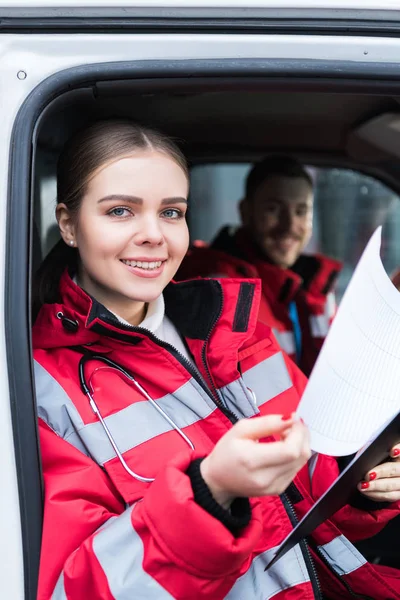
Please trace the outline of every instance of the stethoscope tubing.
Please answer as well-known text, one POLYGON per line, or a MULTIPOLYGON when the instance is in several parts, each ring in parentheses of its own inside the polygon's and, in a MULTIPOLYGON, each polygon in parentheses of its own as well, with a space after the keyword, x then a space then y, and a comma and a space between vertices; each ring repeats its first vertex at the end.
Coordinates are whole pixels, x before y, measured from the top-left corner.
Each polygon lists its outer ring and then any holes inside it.
POLYGON ((184 440, 193 451, 195 448, 194 444, 169 416, 137 381, 131 373, 109 358, 99 354, 92 354, 88 352, 80 358, 79 367, 79 376, 81 388, 83 392, 88 398, 90 406, 92 410, 100 422, 106 434, 108 439, 124 469, 129 475, 138 481, 145 483, 151 483, 155 479, 142 476, 134 472, 127 464, 105 421, 102 416, 99 408, 93 397, 93 390, 90 389, 86 381, 85 372, 85 365, 91 360, 96 360, 102 362, 111 368, 115 369, 135 385, 135 386, 146 399, 169 424, 184 440))

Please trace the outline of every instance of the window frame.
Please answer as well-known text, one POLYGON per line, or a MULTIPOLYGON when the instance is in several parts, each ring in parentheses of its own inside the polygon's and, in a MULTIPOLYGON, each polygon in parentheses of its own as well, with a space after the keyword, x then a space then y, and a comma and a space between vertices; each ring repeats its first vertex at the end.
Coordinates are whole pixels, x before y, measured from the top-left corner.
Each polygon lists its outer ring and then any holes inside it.
POLYGON ((34 162, 36 131, 46 107, 59 96, 71 90, 92 85, 99 81, 116 81, 133 78, 144 92, 151 81, 151 90, 173 89, 175 81, 184 81, 194 89, 210 86, 220 90, 227 86, 280 85, 293 89, 294 82, 298 85, 321 91, 321 89, 340 91, 360 89, 376 92, 376 88, 400 92, 400 64, 387 64, 384 69, 381 63, 355 63, 351 61, 296 60, 228 59, 210 60, 191 59, 175 60, 150 60, 82 65, 60 71, 40 83, 28 96, 19 110, 15 120, 11 138, 8 186, 7 213, 5 292, 5 334, 11 409, 20 506, 24 569, 25 600, 35 600, 37 592, 37 579, 39 563, 42 521, 42 490, 31 343, 31 328, 30 303, 32 246, 34 162))

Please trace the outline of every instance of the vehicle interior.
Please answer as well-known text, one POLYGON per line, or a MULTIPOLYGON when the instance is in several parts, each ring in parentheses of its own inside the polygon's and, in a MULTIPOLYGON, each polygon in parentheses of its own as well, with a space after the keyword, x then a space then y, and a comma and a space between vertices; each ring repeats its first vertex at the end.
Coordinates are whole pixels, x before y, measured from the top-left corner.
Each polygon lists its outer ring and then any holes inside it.
POLYGON ((189 223, 192 240, 210 241, 222 225, 240 223, 237 205, 243 194, 246 174, 253 162, 271 153, 288 154, 296 157, 309 167, 315 183, 316 210, 313 235, 309 248, 311 252, 321 252, 344 261, 344 267, 336 292, 341 297, 361 252, 370 236, 378 225, 384 225, 384 251, 381 258, 390 274, 397 269, 399 259, 397 241, 400 230, 400 178, 397 162, 400 151, 400 97, 356 92, 350 93, 333 93, 282 89, 278 86, 273 90, 207 89, 196 91, 182 88, 165 92, 138 93, 134 84, 125 81, 105 83, 65 94, 52 104, 43 117, 37 140, 35 220, 41 242, 34 247, 35 262, 48 252, 58 236, 54 215, 56 193, 55 176, 57 155, 67 137, 89 121, 111 117, 126 117, 160 129, 171 135, 179 142, 191 164, 191 196, 189 223))
MULTIPOLYGON (((138 80, 133 79, 97 81, 66 90, 53 99, 40 114, 35 131, 31 215, 31 265, 33 274, 43 258, 59 238, 54 216, 56 200, 55 172, 58 153, 69 136, 87 123, 101 118, 124 117, 161 129, 177 139, 191 164, 191 185, 189 223, 192 240, 210 241, 220 227, 228 223, 237 224, 239 220, 237 205, 242 196, 245 176, 252 163, 268 154, 277 152, 295 156, 309 167, 315 182, 316 205, 314 231, 309 250, 321 252, 342 260, 345 266, 336 291, 340 299, 367 240, 378 225, 384 224, 382 258, 388 273, 394 272, 400 263, 400 89, 353 81, 345 86, 329 82, 282 79, 264 81, 219 79, 177 80, 138 80)), ((396 539, 395 528, 400 534, 400 524, 398 519, 379 536, 359 546, 368 558, 384 564, 400 567, 400 551, 389 539, 396 539)))

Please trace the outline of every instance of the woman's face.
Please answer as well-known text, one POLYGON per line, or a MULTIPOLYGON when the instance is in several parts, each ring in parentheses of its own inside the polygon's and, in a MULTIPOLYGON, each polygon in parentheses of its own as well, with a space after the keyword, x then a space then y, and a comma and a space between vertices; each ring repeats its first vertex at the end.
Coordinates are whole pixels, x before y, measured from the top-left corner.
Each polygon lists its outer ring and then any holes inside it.
POLYGON ((85 290, 108 308, 133 324, 138 324, 143 316, 144 304, 156 299, 174 276, 188 248, 189 236, 185 215, 187 208, 188 182, 183 169, 168 155, 158 151, 146 150, 122 158, 100 168, 91 179, 81 203, 77 219, 69 222, 70 233, 63 231, 62 213, 58 207, 59 223, 65 241, 69 242, 68 235, 72 236, 80 255, 81 263, 78 282, 85 290))

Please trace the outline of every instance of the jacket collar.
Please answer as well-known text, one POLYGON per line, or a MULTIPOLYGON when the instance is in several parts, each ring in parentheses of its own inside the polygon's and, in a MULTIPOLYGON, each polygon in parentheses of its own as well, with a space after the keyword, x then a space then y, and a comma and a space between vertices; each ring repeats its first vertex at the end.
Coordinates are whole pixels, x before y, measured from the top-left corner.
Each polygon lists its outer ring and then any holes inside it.
POLYGON ((314 296, 325 296, 331 291, 342 268, 342 264, 338 261, 319 254, 315 255, 301 255, 291 269, 284 269, 267 261, 262 255, 244 228, 235 229, 227 227, 222 229, 212 245, 216 249, 225 251, 229 255, 242 260, 247 260, 250 264, 254 265, 263 284, 263 293, 271 305, 277 304, 289 304, 301 290, 314 296))
MULTIPOLYGON (((171 282, 164 291, 166 314, 185 338, 195 340, 207 341, 213 331, 213 337, 223 340, 226 332, 237 334, 237 339, 251 336, 256 326, 260 293, 260 285, 258 281, 226 280, 222 281, 197 279, 179 283, 171 282)), ((104 335, 131 343, 147 334, 147 332, 121 323, 117 317, 73 282, 66 270, 60 281, 59 302, 42 306, 33 329, 33 348, 66 347, 80 345, 95 345, 101 342, 104 335)))

